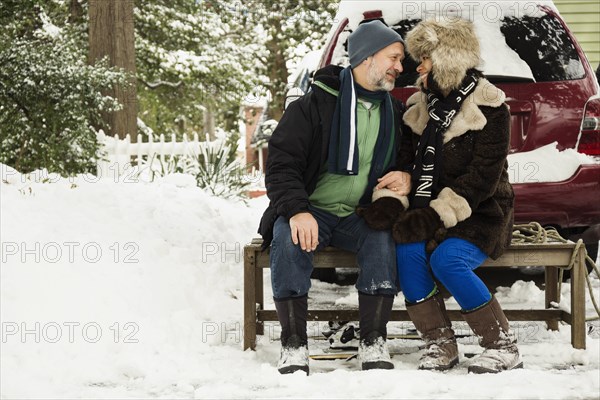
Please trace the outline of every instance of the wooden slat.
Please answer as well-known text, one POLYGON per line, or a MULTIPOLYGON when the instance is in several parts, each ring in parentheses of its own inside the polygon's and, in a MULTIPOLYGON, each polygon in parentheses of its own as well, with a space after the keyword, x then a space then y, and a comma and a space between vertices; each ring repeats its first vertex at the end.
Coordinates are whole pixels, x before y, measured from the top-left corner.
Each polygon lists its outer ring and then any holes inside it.
MULTIPOLYGON (((568 19, 572 20, 576 20, 579 22, 593 23, 597 23, 599 19, 597 13, 573 13, 568 19)), ((569 20, 566 20, 567 24, 569 24, 569 20)))
POLYGON ((586 270, 585 259, 585 252, 580 248, 575 266, 571 272, 571 313, 572 319, 571 328, 571 339, 573 347, 579 349, 586 349, 585 298, 585 275, 586 270))
POLYGON ((577 32, 577 40, 580 44, 587 43, 592 44, 596 44, 596 46, 590 46, 590 47, 598 49, 599 45, 599 41, 598 37, 600 34, 597 30, 596 32, 577 32))
POLYGON ((590 3, 569 3, 561 4, 559 8, 561 14, 565 20, 569 21, 573 20, 577 20, 578 15, 583 14, 596 14, 600 13, 600 7, 597 2, 592 2, 590 3))
POLYGON ((565 323, 571 325, 572 327, 572 315, 569 313, 563 310, 562 319, 565 323))
POLYGON ((574 21, 569 23, 569 27, 570 27, 572 31, 578 34, 581 32, 597 32, 599 29, 596 22, 582 22, 574 21))
MULTIPOLYGON (((550 243, 546 244, 512 244, 499 259, 495 260, 488 259, 481 267, 541 266, 554 266, 564 268, 569 264, 575 244, 573 243, 550 243)), ((355 255, 346 251, 330 247, 326 249, 316 252, 314 256, 314 268, 356 268, 357 266, 355 255)), ((269 268, 269 248, 264 252, 260 252, 260 243, 253 240, 253 244, 245 247, 256 250, 256 268, 269 268)))
MULTIPOLYGON (((255 302, 258 311, 264 309, 264 294, 263 273, 263 269, 254 268, 255 274, 255 302)), ((262 322, 258 322, 256 328, 256 335, 264 335, 264 325, 262 322)))
MULTIPOLYGON (((256 341, 256 291, 255 280, 256 276, 255 255, 254 249, 246 247, 244 250, 244 325, 243 329, 244 333, 243 342, 243 348, 244 350, 248 348, 255 349, 256 341)), ((260 272, 262 275, 262 269, 260 272)))
MULTIPOLYGON (((533 309, 531 310, 503 310, 510 321, 537 321, 562 320, 563 311, 558 309, 533 309)), ((359 315, 358 310, 344 309, 338 310, 309 310, 307 320, 312 321, 354 321, 359 320, 359 315)), ((278 321, 277 315, 275 310, 261 310, 257 312, 259 321, 278 321)), ((391 316, 391 321, 410 321, 407 310, 393 310, 391 316)), ((459 310, 448 310, 448 315, 451 320, 456 321, 460 321, 464 320, 459 310)))
POLYGON ((545 245, 511 245, 502 256, 495 260, 488 259, 482 266, 487 267, 512 266, 553 266, 564 267, 568 265, 571 259, 573 251, 575 245, 551 244, 545 245))
MULTIPOLYGON (((555 302, 558 303, 558 269, 555 267, 545 267, 545 307, 550 309, 551 303, 555 302)), ((553 330, 558 330, 558 321, 548 321, 548 329, 553 330)))
POLYGON ((565 4, 570 4, 583 5, 597 2, 597 0, 555 0, 554 2, 555 6, 560 10, 558 11, 562 10, 562 6, 565 4))

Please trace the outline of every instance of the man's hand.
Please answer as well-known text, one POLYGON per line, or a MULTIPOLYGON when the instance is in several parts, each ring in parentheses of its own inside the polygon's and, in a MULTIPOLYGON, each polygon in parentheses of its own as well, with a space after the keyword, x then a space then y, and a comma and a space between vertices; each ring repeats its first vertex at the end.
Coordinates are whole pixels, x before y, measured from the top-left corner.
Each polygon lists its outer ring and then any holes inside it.
POLYGON ((400 195, 409 195, 411 188, 411 176, 409 173, 402 171, 391 171, 382 177, 378 179, 378 183, 375 187, 375 191, 376 190, 387 188, 392 190, 400 195))
POLYGON ((318 240, 318 224, 314 217, 308 212, 304 212, 294 215, 289 221, 291 232, 292 242, 296 245, 300 243, 302 250, 309 252, 314 251, 319 243, 318 240))

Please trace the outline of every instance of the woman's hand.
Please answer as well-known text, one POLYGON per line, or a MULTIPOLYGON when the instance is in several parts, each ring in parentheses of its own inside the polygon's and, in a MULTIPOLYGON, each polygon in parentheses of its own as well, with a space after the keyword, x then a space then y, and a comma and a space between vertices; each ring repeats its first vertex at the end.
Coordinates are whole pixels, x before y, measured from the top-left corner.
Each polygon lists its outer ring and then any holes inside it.
POLYGON ((401 213, 394 223, 392 232, 394 239, 397 243, 409 243, 425 241, 429 241, 435 238, 439 229, 444 229, 444 225, 436 211, 430 207, 408 210, 407 212, 401 213))
POLYGON ((378 183, 375 187, 375 190, 377 190, 385 188, 390 189, 400 195, 404 196, 409 194, 411 190, 411 176, 409 173, 402 171, 391 171, 382 177, 378 179, 378 183))
POLYGON ((400 213, 405 210, 405 209, 400 200, 392 197, 383 197, 378 199, 374 202, 367 206, 359 206, 356 210, 357 215, 363 217, 368 226, 372 229, 379 230, 387 230, 391 229, 394 222, 400 213))

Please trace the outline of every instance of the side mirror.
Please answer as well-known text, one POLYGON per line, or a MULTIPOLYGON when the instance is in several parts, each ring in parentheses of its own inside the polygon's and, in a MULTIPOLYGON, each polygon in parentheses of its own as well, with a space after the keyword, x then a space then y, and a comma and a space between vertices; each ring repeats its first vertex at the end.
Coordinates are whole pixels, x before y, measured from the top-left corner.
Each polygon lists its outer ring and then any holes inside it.
POLYGON ((295 87, 293 87, 288 90, 286 94, 284 105, 284 110, 286 110, 289 105, 289 104, 303 96, 305 94, 303 90, 299 88, 295 87))

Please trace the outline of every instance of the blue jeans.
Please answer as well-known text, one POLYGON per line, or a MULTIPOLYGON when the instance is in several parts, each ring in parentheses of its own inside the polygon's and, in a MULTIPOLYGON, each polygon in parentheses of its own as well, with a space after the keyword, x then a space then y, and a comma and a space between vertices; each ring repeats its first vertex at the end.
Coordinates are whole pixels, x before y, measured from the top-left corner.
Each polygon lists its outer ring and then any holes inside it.
MULTIPOLYGON (((397 294, 397 273, 394 242, 389 231, 379 231, 369 228, 363 219, 354 213, 347 217, 340 217, 311 206, 310 212, 317 221, 319 229, 318 236, 319 243, 316 252, 328 246, 332 246, 356 253, 358 264, 360 269, 356 287, 359 291, 368 294, 397 294)), ((296 245, 292 242, 289 221, 280 215, 275 222, 273 239, 271 247, 270 264, 273 295, 276 299, 280 299, 303 296, 307 294, 311 286, 310 278, 313 268, 314 252, 306 252, 301 249, 300 244, 296 245)))
POLYGON ((437 247, 429 257, 425 250, 425 242, 408 243, 396 245, 396 252, 400 285, 407 301, 412 303, 416 303, 428 297, 436 288, 434 277, 442 283, 454 297, 463 310, 472 310, 487 303, 491 298, 491 294, 483 282, 473 271, 489 257, 476 246, 465 240, 457 238, 448 238, 437 247))

